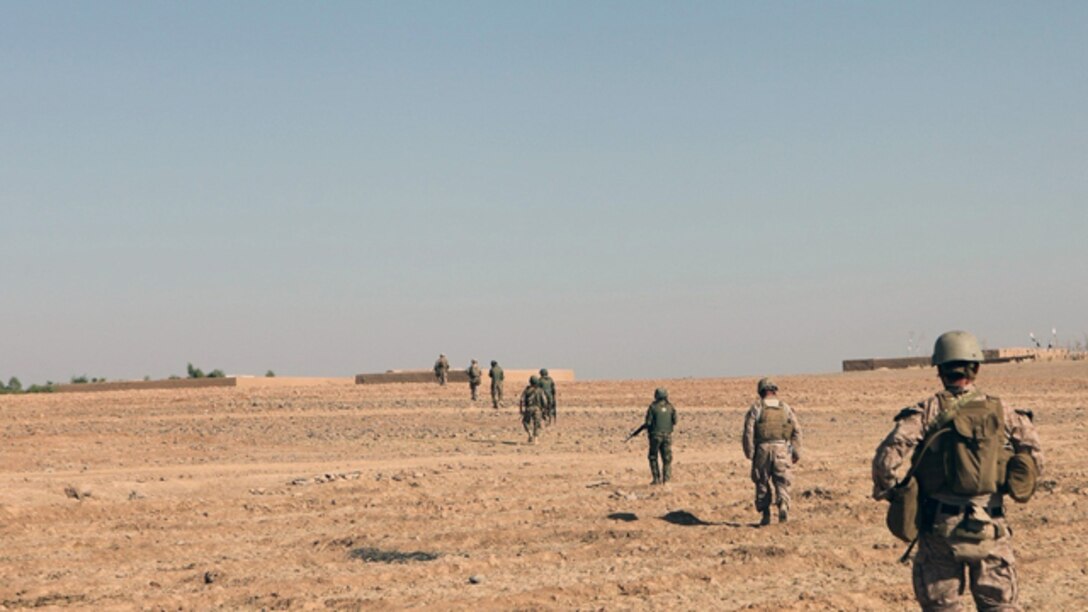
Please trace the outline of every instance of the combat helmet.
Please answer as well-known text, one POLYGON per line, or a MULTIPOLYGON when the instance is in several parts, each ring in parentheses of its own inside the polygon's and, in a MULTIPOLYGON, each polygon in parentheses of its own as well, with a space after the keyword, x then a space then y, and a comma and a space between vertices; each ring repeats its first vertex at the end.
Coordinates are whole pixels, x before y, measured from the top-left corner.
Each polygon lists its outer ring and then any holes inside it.
POLYGON ((532 386, 539 386, 540 382, 539 376, 533 375, 529 378, 529 384, 532 386))
POLYGON ((757 382, 757 393, 762 396, 767 392, 778 392, 778 386, 770 378, 764 377, 757 382))
POLYGON ((668 399, 668 394, 667 389, 663 388, 657 388, 654 393, 654 397, 655 401, 660 401, 668 399))
POLYGON ((966 362, 981 363, 984 359, 979 343, 975 336, 965 331, 949 331, 939 336, 935 343, 931 361, 931 365, 938 366, 954 362, 966 362))
POLYGON ((491 366, 497 366, 498 364, 497 360, 493 360, 490 362, 491 366))
POLYGON ((548 372, 547 368, 541 368, 539 371, 540 376, 548 376, 548 372))

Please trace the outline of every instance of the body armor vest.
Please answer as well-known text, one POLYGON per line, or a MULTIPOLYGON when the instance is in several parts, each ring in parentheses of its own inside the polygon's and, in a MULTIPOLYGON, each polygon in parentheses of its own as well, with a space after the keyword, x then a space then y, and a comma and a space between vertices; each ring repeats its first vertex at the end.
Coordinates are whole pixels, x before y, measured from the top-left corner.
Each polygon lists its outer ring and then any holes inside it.
POLYGON ((787 441, 792 438, 794 431, 793 419, 788 415, 784 405, 780 402, 778 406, 771 406, 761 401, 761 412, 755 426, 755 436, 757 444, 775 441, 787 441))

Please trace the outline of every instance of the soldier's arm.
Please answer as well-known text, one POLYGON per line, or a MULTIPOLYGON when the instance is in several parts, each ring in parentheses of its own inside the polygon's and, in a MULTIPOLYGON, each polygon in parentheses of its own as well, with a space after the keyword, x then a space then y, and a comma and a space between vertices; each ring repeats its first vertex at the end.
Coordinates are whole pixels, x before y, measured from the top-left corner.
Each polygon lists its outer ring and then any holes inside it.
POLYGON ((1027 453, 1034 459, 1038 475, 1042 476, 1044 464, 1044 456, 1036 427, 1034 423, 1034 414, 1030 409, 1018 408, 1013 410, 1006 420, 1006 427, 1009 438, 1012 443, 1014 452, 1019 453, 1027 453))
POLYGON ((895 418, 895 426, 878 447, 872 463, 873 497, 880 500, 898 482, 897 471, 914 448, 923 439, 925 429, 923 404, 919 404, 902 410, 895 418))
POLYGON ((794 426, 790 441, 790 445, 792 449, 792 457, 795 462, 799 461, 801 456, 802 431, 796 412, 791 408, 787 406, 789 409, 791 417, 792 417, 794 426))
POLYGON ((653 422, 653 410, 651 405, 647 410, 644 423, 645 423, 646 429, 652 428, 653 422))
POLYGON ((752 459, 755 450, 754 439, 754 433, 756 406, 751 406, 745 416, 744 430, 742 438, 742 446, 746 459, 752 459))

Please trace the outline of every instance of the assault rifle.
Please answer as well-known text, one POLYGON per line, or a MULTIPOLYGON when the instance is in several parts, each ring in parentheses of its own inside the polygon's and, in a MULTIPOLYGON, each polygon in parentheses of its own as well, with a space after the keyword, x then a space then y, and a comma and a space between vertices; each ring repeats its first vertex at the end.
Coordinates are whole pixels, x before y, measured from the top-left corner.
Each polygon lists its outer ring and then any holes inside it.
POLYGON ((633 438, 643 431, 647 429, 647 424, 643 423, 643 424, 630 433, 625 439, 624 442, 626 442, 633 438))

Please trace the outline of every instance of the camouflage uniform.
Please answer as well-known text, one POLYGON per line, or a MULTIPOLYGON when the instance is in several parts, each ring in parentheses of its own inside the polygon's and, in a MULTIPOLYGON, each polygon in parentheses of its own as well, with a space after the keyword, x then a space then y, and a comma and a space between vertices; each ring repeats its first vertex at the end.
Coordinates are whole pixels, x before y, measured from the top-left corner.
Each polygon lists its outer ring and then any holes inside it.
POLYGON ((472 401, 477 401, 478 397, 477 390, 482 381, 482 373, 477 361, 473 359, 470 366, 466 371, 469 379, 469 383, 472 401))
POLYGON ((491 397, 494 409, 500 409, 503 405, 503 394, 504 372, 495 360, 493 361, 489 372, 491 397))
POLYGON ((794 412, 788 405, 776 398, 762 399, 751 405, 746 413, 742 441, 743 450, 746 458, 752 461, 750 476, 755 485, 755 509, 763 514, 763 524, 769 523, 772 498, 776 500, 780 520, 786 520, 790 507, 790 487, 792 483, 792 464, 800 459, 801 429, 794 412), (761 439, 757 432, 757 427, 766 407, 782 409, 785 417, 793 426, 789 438, 761 439))
MULTIPOLYGON (((534 444, 540 432, 542 411, 547 407, 547 399, 544 392, 534 380, 524 389, 520 397, 519 404, 523 427, 529 436, 529 443, 534 444)), ((537 378, 533 376, 531 380, 537 378)))
POLYGON ((548 399, 548 403, 544 411, 544 420, 548 423, 554 422, 556 417, 556 391, 554 379, 549 376, 546 369, 541 369, 539 378, 541 387, 548 399))
POLYGON ((444 386, 447 382, 449 367, 449 363, 445 355, 440 355, 433 368, 438 384, 444 386))
POLYGON ((653 480, 651 484, 661 484, 671 480, 672 447, 671 442, 671 435, 675 426, 678 422, 678 414, 667 398, 667 394, 659 390, 655 395, 655 400, 647 409, 644 425, 648 436, 648 459, 653 480), (663 471, 659 468, 658 455, 660 455, 663 471))
MULTIPOLYGON (((960 598, 965 588, 965 569, 969 579, 969 587, 978 610, 1019 610, 1017 570, 1011 541, 1004 514, 1003 493, 973 497, 960 497, 944 494, 933 495, 924 503, 928 507, 925 513, 933 522, 922 526, 918 539, 918 551, 913 563, 913 585, 916 598, 924 610, 962 610, 960 598), (973 511, 984 511, 997 526, 1001 534, 980 558, 965 559, 954 550, 959 542, 949 535, 973 511)), ((873 497, 881 500, 897 482, 897 473, 941 415, 940 396, 934 395, 915 405, 904 409, 896 416, 894 428, 878 447, 872 465, 873 497)), ((1031 411, 1021 409, 1006 411, 1004 411, 1004 434, 1013 451, 1028 453, 1034 459, 1038 473, 1042 473, 1043 455, 1031 411)), ((978 392, 972 383, 952 393, 965 399, 971 393, 984 399, 999 400, 978 392)))

